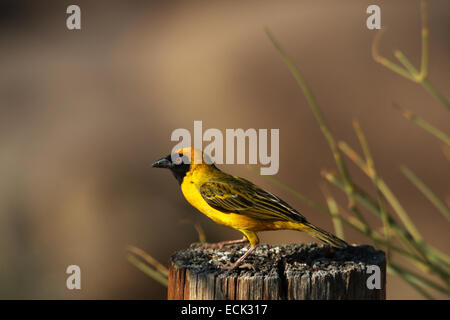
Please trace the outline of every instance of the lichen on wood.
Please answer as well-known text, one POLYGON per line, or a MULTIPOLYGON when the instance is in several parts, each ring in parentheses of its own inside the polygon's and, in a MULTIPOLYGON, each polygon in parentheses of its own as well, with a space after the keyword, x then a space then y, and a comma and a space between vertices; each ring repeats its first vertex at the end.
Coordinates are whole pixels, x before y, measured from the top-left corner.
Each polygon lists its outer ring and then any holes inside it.
POLYGON ((219 249, 204 248, 201 244, 194 244, 188 249, 179 251, 172 255, 169 265, 169 278, 168 299, 175 299, 241 300, 316 299, 385 299, 386 291, 386 264, 384 252, 375 250, 372 246, 352 246, 342 249, 336 249, 326 245, 318 245, 314 243, 304 244, 278 245, 260 245, 246 260, 240 268, 231 271, 226 266, 235 261, 248 249, 240 245, 235 245, 219 249), (370 264, 380 267, 381 289, 369 289, 366 283, 369 276, 366 269, 370 264))

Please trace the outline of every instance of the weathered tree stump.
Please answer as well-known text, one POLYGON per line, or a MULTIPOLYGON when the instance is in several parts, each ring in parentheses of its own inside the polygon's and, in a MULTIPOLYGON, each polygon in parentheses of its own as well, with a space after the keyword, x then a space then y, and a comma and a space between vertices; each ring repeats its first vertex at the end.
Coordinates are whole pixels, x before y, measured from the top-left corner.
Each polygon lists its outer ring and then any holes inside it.
POLYGON ((176 252, 171 258, 169 266, 168 300, 204 300, 254 300, 290 299, 294 300, 313 299, 365 299, 380 300, 385 299, 386 291, 386 263, 384 251, 376 251, 373 247, 365 245, 359 246, 351 246, 344 249, 335 249, 327 245, 320 246, 314 243, 276 246, 261 245, 246 259, 246 263, 236 270, 229 270, 223 267, 227 261, 235 262, 248 249, 239 245, 230 246, 222 249, 205 249, 199 244, 193 244, 189 249, 176 252), (374 265, 379 267, 381 289, 371 288, 367 287, 367 280, 372 274, 367 272, 367 266, 374 265))

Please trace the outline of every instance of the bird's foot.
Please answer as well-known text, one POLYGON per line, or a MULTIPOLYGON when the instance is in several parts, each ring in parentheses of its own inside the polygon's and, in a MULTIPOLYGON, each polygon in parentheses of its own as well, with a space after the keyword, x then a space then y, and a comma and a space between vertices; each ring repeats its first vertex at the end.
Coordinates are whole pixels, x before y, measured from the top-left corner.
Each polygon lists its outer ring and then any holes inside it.
POLYGON ((225 270, 234 270, 235 268, 235 264, 229 261, 228 261, 225 263, 221 264, 220 269, 225 270))
POLYGON ((228 262, 224 264, 222 268, 226 270, 233 270, 239 268, 246 268, 251 267, 249 268, 254 268, 252 264, 248 263, 243 264, 244 260, 256 249, 256 246, 253 246, 249 248, 246 253, 244 253, 233 265, 229 260, 228 262))
POLYGON ((229 261, 227 262, 222 264, 221 267, 222 270, 230 270, 243 269, 248 268, 246 269, 251 269, 255 270, 254 266, 250 263, 233 263, 229 261))

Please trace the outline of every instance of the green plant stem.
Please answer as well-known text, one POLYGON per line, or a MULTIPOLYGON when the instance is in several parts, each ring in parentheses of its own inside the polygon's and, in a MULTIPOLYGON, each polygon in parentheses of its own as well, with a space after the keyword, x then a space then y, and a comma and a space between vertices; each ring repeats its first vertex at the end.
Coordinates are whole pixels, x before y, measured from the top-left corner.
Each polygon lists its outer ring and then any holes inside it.
POLYGON ((434 255, 439 258, 438 263, 440 263, 449 270, 450 270, 450 257, 436 248, 432 246, 428 246, 426 250, 430 252, 434 255))
POLYGON ((438 101, 448 110, 446 111, 450 111, 450 105, 448 101, 435 89, 427 79, 428 78, 422 78, 420 82, 421 85, 438 101))
POLYGON ((420 80, 420 74, 419 72, 404 54, 399 50, 395 50, 394 52, 394 56, 400 61, 412 77, 414 82, 419 82, 420 80))
MULTIPOLYGON (((372 199, 358 187, 356 192, 355 190, 355 199, 370 211, 380 218, 381 218, 381 211, 376 202, 372 199)), ((390 225, 397 235, 402 241, 405 246, 410 249, 414 249, 414 245, 412 243, 414 240, 410 234, 401 226, 397 224, 393 219, 388 213, 388 219, 390 225)), ((323 171, 322 174, 328 181, 335 185, 339 188, 344 191, 344 183, 338 179, 335 175, 329 172, 323 171)))
POLYGON ((429 30, 428 26, 427 7, 427 1, 425 0, 421 0, 421 21, 422 25, 421 32, 421 39, 422 43, 421 44, 422 48, 421 57, 421 78, 426 78, 428 74, 428 40, 429 30))
POLYGON ((422 85, 430 94, 434 98, 440 103, 450 112, 450 105, 448 101, 433 87, 427 78, 423 77, 422 73, 419 73, 417 70, 409 61, 400 51, 396 51, 396 56, 403 64, 407 68, 410 73, 412 77, 412 81, 416 82, 422 85))
POLYGON ((421 84, 431 95, 434 98, 448 110, 446 111, 450 111, 450 104, 430 83, 427 78, 428 74, 428 56, 429 58, 428 49, 428 40, 429 32, 427 14, 427 4, 425 0, 421 0, 421 20, 422 24, 421 31, 421 68, 420 73, 400 50, 395 50, 394 53, 395 57, 400 61, 404 68, 384 57, 379 54, 379 45, 384 29, 380 30, 377 34, 372 44, 372 55, 374 60, 394 72, 411 81, 421 84))
MULTIPOLYGON (((372 181, 375 187, 378 202, 381 213, 381 217, 383 224, 385 238, 389 243, 391 240, 391 227, 389 221, 389 216, 387 212, 386 206, 383 195, 377 186, 378 184, 378 176, 370 149, 366 138, 364 134, 358 121, 354 119, 353 125, 355 132, 358 138, 364 154, 367 168, 370 173, 371 178, 372 176, 372 181)), ((387 260, 390 261, 390 251, 388 248, 387 253, 387 260)))
POLYGON ((401 166, 401 170, 403 173, 423 194, 438 210, 450 223, 450 210, 432 191, 429 187, 424 184, 422 180, 420 180, 407 166, 401 166))
POLYGON ((129 251, 135 255, 138 256, 149 264, 153 266, 155 269, 166 277, 168 277, 169 272, 168 269, 154 258, 141 249, 133 246, 128 246, 127 249, 129 251))
POLYGON ((443 287, 438 284, 435 283, 435 282, 425 278, 418 274, 394 264, 390 263, 392 264, 387 268, 391 268, 394 272, 399 272, 404 274, 408 276, 408 278, 415 282, 415 283, 420 285, 424 285, 447 295, 450 295, 450 293, 448 289, 443 287))
POLYGON ((181 223, 192 224, 198 235, 198 239, 200 243, 206 243, 206 235, 202 226, 201 225, 201 224, 195 222, 189 219, 183 219, 179 222, 181 223))
POLYGON ((331 150, 340 174, 345 183, 345 190, 349 200, 349 207, 363 223, 368 232, 370 231, 370 227, 357 207, 356 207, 353 195, 353 185, 344 162, 340 153, 333 135, 326 122, 322 113, 319 108, 313 95, 306 82, 293 62, 287 55, 278 42, 267 28, 265 30, 268 37, 280 55, 303 92, 308 103, 315 116, 321 130, 328 143, 331 150))
POLYGON ((388 266, 387 269, 388 273, 391 274, 399 276, 401 278, 426 299, 430 300, 434 300, 434 298, 420 285, 419 285, 407 274, 398 270, 391 268, 393 267, 388 266))
POLYGON ((376 35, 372 44, 372 56, 374 60, 392 71, 409 80, 414 81, 414 80, 410 73, 406 70, 400 66, 379 54, 379 44, 381 40, 381 38, 385 31, 385 28, 382 29, 376 33, 376 35))
MULTIPOLYGON (((438 254, 439 251, 432 247, 426 246, 422 243, 417 243, 405 229, 390 218, 389 222, 393 230, 404 244, 408 244, 408 247, 412 246, 421 252, 421 256, 418 261, 427 269, 439 275, 443 279, 445 283, 448 283, 449 275, 449 265, 445 258, 445 255, 438 254), (427 259, 424 255, 425 254, 429 255, 432 259, 433 263, 427 259), (445 270, 441 269, 445 267, 445 270)), ((355 192, 355 199, 376 215, 381 218, 381 213, 379 208, 375 202, 366 194, 361 189, 356 187, 355 192)), ((344 183, 331 173, 323 172, 323 176, 329 181, 344 191, 344 183)))
MULTIPOLYGON (((398 275, 426 298, 433 298, 424 288, 430 288, 449 295, 450 283, 450 257, 439 250, 425 243, 419 231, 392 191, 376 172, 374 162, 366 139, 358 123, 354 121, 354 127, 363 151, 364 159, 347 145, 343 143, 337 143, 323 116, 311 91, 297 68, 268 30, 266 30, 267 35, 294 77, 304 94, 309 106, 313 112, 323 134, 329 145, 338 169, 338 174, 327 172, 322 173, 326 179, 337 186, 346 193, 349 203, 349 207, 355 216, 344 217, 345 209, 341 211, 335 200, 328 192, 324 193, 328 208, 308 198, 273 178, 269 179, 282 188, 305 201, 311 206, 324 212, 331 216, 336 232, 345 224, 366 235, 376 243, 386 246, 389 260, 389 250, 395 251, 413 263, 420 269, 437 275, 443 280, 444 286, 389 262, 388 271, 398 275), (352 178, 348 172, 341 151, 345 154, 362 169, 365 174, 370 178, 375 186, 377 195, 376 202, 367 193, 352 182, 352 178), (356 201, 380 218, 383 223, 384 233, 372 231, 356 205, 356 201), (385 199, 400 219, 403 224, 398 224, 392 217, 387 209, 385 199), (406 249, 398 247, 392 243, 394 235, 406 249)), ((422 25, 421 34, 422 46, 420 71, 416 69, 406 56, 401 51, 397 50, 393 53, 400 63, 399 65, 379 55, 378 50, 382 32, 377 33, 372 46, 372 54, 375 61, 383 65, 392 71, 409 80, 420 84, 429 94, 450 111, 450 106, 447 100, 432 86, 427 78, 428 74, 428 24, 426 12, 426 0, 421 0, 421 9, 422 25)), ((434 135, 450 146, 450 137, 419 117, 413 116, 409 113, 407 118, 434 135)), ((417 186, 448 219, 448 209, 423 183, 419 186, 418 180, 409 175, 409 179, 417 186)))
MULTIPOLYGON (((403 217, 402 222, 407 226, 407 231, 400 226, 389 216, 388 218, 388 222, 402 241, 405 246, 418 252, 426 262, 430 258, 437 262, 442 262, 442 259, 436 255, 436 253, 430 251, 428 247, 420 240, 423 238, 416 238, 411 233, 411 225, 406 225, 405 222, 405 218, 409 219, 409 217, 393 194, 381 178, 379 178, 377 182, 377 186, 397 213, 398 214, 400 212, 399 216, 403 217)), ((366 193, 363 197, 356 192, 354 197, 362 202, 361 203, 374 213, 379 217, 382 218, 382 214, 380 209, 366 193)), ((358 154, 345 143, 340 144, 341 149, 345 153, 353 160, 356 160, 355 163, 363 164, 364 162, 358 154), (347 154, 347 150, 351 150, 352 152, 347 154)), ((331 182, 332 182, 341 188, 343 187, 341 183, 334 175, 326 174, 325 177, 331 182)), ((449 275, 444 271, 442 271, 439 267, 435 266, 435 269, 443 278, 448 279, 449 275)), ((365 165, 361 166, 361 168, 366 174, 369 174, 365 165)))
POLYGON ((339 219, 340 214, 339 212, 339 208, 336 201, 331 195, 328 190, 325 184, 322 184, 321 187, 322 192, 324 195, 326 202, 328 206, 328 209, 332 217, 333 226, 335 231, 336 235, 337 236, 343 240, 345 240, 345 237, 342 223, 341 219, 339 219))
POLYGON ((410 218, 407 213, 401 205, 399 201, 390 189, 383 180, 382 178, 377 176, 377 179, 374 179, 375 177, 368 167, 364 160, 349 146, 344 142, 340 142, 339 145, 340 149, 353 161, 357 164, 364 173, 376 183, 376 186, 381 192, 393 208, 399 217, 413 237, 417 242, 423 242, 423 239, 418 230, 410 218))
MULTIPOLYGON (((268 175, 264 175, 263 177, 267 180, 273 184, 286 191, 292 194, 296 197, 303 201, 309 206, 322 212, 328 213, 328 212, 327 208, 318 202, 315 201, 297 191, 293 188, 283 183, 279 180, 273 177, 268 175)), ((247 165, 246 167, 250 170, 257 174, 260 172, 258 168, 254 166, 247 165)))
MULTIPOLYGON (((394 54, 395 54, 396 58, 401 62, 408 71, 412 77, 412 80, 420 84, 438 101, 445 107, 450 111, 450 104, 446 100, 431 84, 427 79, 427 78, 423 76, 424 72, 423 71, 419 72, 412 64, 407 58, 400 50, 396 50, 394 54)), ((423 61, 422 59, 422 63, 424 63, 423 61)), ((426 65, 427 67, 427 62, 426 65)))
POLYGON ((347 185, 349 185, 348 176, 347 170, 340 154, 335 141, 331 132, 328 127, 311 91, 307 85, 306 82, 292 61, 281 47, 277 41, 273 36, 270 31, 266 28, 266 33, 268 37, 272 43, 279 53, 284 62, 285 62, 296 81, 302 90, 308 103, 314 114, 322 132, 326 139, 329 145, 337 164, 339 172, 345 181, 347 185))
POLYGON ((135 266, 140 270, 161 284, 167 287, 168 285, 168 279, 163 275, 159 272, 151 268, 146 264, 141 261, 137 258, 130 254, 130 255, 127 256, 128 261, 135 266))
POLYGON ((425 130, 433 135, 440 140, 448 145, 450 145, 450 137, 445 133, 438 129, 428 122, 416 114, 411 112, 411 111, 405 109, 396 104, 393 104, 394 108, 400 111, 403 116, 425 130))
MULTIPOLYGON (((266 179, 303 201, 309 206, 332 217, 333 215, 328 208, 300 193, 291 187, 288 186, 277 179, 269 176, 262 176, 266 179)), ((377 243, 386 246, 402 255, 415 261, 418 263, 424 264, 424 260, 420 257, 414 254, 400 248, 387 241, 375 232, 371 232, 368 236, 377 243)), ((355 218, 356 222, 346 219, 341 215, 334 217, 355 230, 363 234, 367 235, 366 231, 359 220, 355 218)), ((355 194, 356 199, 363 204, 370 210, 379 214, 376 210, 376 205, 358 191, 355 194)), ((343 190, 343 182, 337 179, 332 181, 332 182, 343 190)), ((392 220, 390 222, 393 226, 393 227, 406 232, 392 220)), ((246 166, 257 174, 258 174, 259 170, 250 166, 246 166)))

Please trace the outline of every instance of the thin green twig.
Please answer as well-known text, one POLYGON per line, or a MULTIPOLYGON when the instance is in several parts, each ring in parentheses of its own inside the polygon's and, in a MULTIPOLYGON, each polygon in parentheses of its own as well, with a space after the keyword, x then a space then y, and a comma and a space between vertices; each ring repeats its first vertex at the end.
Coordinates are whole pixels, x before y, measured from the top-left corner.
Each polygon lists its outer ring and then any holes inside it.
POLYGON ((166 277, 168 277, 169 272, 168 269, 154 258, 141 249, 133 246, 128 246, 127 249, 129 251, 135 255, 139 257, 151 265, 160 273, 166 277))
POLYGON ((406 275, 413 281, 417 284, 424 285, 447 295, 450 295, 450 293, 448 289, 441 286, 433 281, 430 280, 418 274, 392 263, 391 264, 388 268, 390 268, 394 271, 396 272, 400 272, 406 275))
MULTIPOLYGON (((385 200, 381 192, 378 187, 378 175, 376 170, 375 165, 368 143, 363 131, 358 121, 355 119, 353 122, 353 126, 356 134, 358 138, 364 154, 365 158, 366 165, 371 177, 376 190, 377 198, 378 202, 381 212, 381 219, 383 223, 384 233, 387 242, 391 242, 391 226, 389 222, 389 216, 387 211, 386 206, 385 200)), ((387 253, 387 260, 390 261, 390 251, 388 248, 387 253)))
MULTIPOLYGON (((267 175, 263 175, 265 176, 261 176, 273 184, 286 191, 292 194, 296 197, 303 201, 309 206, 322 212, 328 213, 328 212, 327 208, 320 203, 313 200, 297 191, 293 188, 283 183, 275 177, 267 175)), ((250 170, 259 175, 260 169, 254 166, 249 165, 245 166, 250 170)))
POLYGON ((370 227, 365 220, 363 216, 355 204, 355 200, 353 196, 353 183, 352 183, 346 167, 338 148, 332 133, 328 126, 320 109, 314 97, 305 80, 293 62, 288 56, 275 38, 271 33, 268 28, 265 28, 266 34, 280 55, 303 92, 308 103, 315 116, 321 130, 328 143, 334 158, 339 172, 345 184, 345 188, 349 201, 349 207, 361 221, 365 226, 368 232, 370 232, 370 227))
MULTIPOLYGON (((449 266, 446 256, 439 251, 431 247, 425 245, 422 241, 418 240, 411 235, 411 233, 405 230, 399 225, 389 216, 388 220, 392 228, 404 245, 420 254, 420 255, 424 260, 424 266, 429 270, 431 270, 437 274, 448 284, 449 278, 449 274, 448 270, 449 266), (443 266, 446 270, 442 270, 443 266)), ((355 198, 358 200, 370 210, 381 218, 381 209, 369 198, 367 194, 361 195, 362 190, 355 191, 355 198)), ((396 203, 396 198, 381 178, 378 181, 378 186, 390 203, 390 204, 396 206, 393 210, 399 210, 399 203, 396 203)), ((342 189, 343 188, 342 184, 337 177, 327 172, 324 176, 330 181, 342 189)), ((360 168, 367 174, 366 168, 360 168)), ((356 156, 360 159, 356 162, 360 162, 362 161, 358 155, 356 156)), ((351 150, 351 147, 345 146, 351 150)), ((409 215, 405 216, 409 219, 409 215)))
POLYGON ((189 219, 184 219, 179 222, 181 223, 192 224, 198 235, 199 242, 202 243, 206 243, 206 234, 203 228, 200 224, 189 219))
POLYGON ((438 210, 450 223, 450 209, 434 194, 432 190, 407 167, 402 164, 401 169, 403 173, 423 194, 438 210))
POLYGON ((314 114, 325 137, 329 145, 337 164, 339 172, 348 185, 349 184, 348 180, 348 173, 342 158, 338 149, 334 138, 326 123, 322 113, 321 112, 311 91, 307 85, 306 82, 291 59, 287 55, 278 42, 271 33, 267 27, 265 30, 268 37, 272 43, 279 53, 284 62, 285 62, 296 81, 302 90, 309 105, 314 114))
POLYGON ((387 269, 388 273, 399 276, 401 278, 407 283, 414 289, 418 292, 426 299, 430 300, 434 300, 434 297, 429 294, 422 286, 416 283, 408 274, 390 266, 388 266, 387 269))
POLYGON ((159 272, 154 269, 153 269, 143 262, 134 256, 130 254, 127 257, 128 261, 135 266, 140 270, 161 284, 167 287, 168 285, 168 279, 163 275, 159 272))
POLYGON ((384 57, 381 56, 378 51, 380 41, 383 29, 378 32, 372 44, 372 55, 374 60, 396 73, 411 81, 418 83, 424 87, 431 95, 434 98, 440 103, 450 112, 450 103, 432 86, 427 77, 428 73, 428 64, 429 48, 428 38, 429 32, 427 14, 427 5, 426 0, 421 0, 421 25, 422 23, 421 32, 421 69, 419 72, 404 54, 399 50, 395 50, 394 53, 395 57, 400 61, 404 68, 398 65, 384 57))
POLYGON ((384 33, 386 29, 387 28, 382 29, 376 33, 374 40, 372 44, 372 56, 375 61, 381 64, 392 71, 409 80, 414 81, 414 80, 410 73, 406 70, 400 66, 388 59, 384 57, 379 54, 379 44, 381 40, 381 38, 384 33))
POLYGON ((339 219, 340 214, 339 212, 339 208, 336 201, 332 196, 325 184, 321 184, 320 187, 325 198, 330 214, 331 212, 332 220, 333 224, 336 235, 337 236, 345 241, 345 237, 342 223, 341 219, 339 219))
POLYGON ((422 78, 421 82, 420 82, 423 87, 439 102, 448 110, 446 111, 450 111, 450 104, 442 95, 442 94, 433 87, 427 78, 422 78))
MULTIPOLYGON (((403 256, 421 264, 425 263, 421 257, 398 247, 387 241, 384 238, 374 231, 368 234, 361 223, 361 221, 353 217, 345 218, 341 215, 333 217, 340 220, 344 224, 351 227, 355 230, 366 235, 378 244, 383 245, 397 252, 403 256)), ((264 178, 303 201, 309 206, 332 217, 333 215, 328 208, 304 195, 275 178, 270 176, 265 175, 264 178)), ((369 209, 379 214, 378 210, 375 203, 370 201, 367 196, 362 195, 358 189, 355 194, 356 199, 363 204, 369 209)), ((344 183, 336 178, 330 180, 343 190, 344 190, 344 183)), ((394 228, 406 232, 392 220, 390 222, 394 228)), ((258 175, 259 170, 250 166, 246 166, 258 175)))
POLYGON ((449 161, 450 163, 450 146, 448 145, 443 145, 442 147, 442 151, 444 155, 448 162, 449 161))
POLYGON ((450 137, 445 133, 438 129, 428 122, 416 114, 399 106, 399 105, 394 103, 393 105, 395 109, 399 110, 403 116, 425 130, 433 135, 448 145, 450 145, 450 137))
POLYGON ((415 82, 420 82, 421 79, 419 71, 417 70, 409 60, 403 53, 403 52, 399 50, 395 50, 394 52, 394 56, 399 60, 409 73, 412 77, 412 80, 415 82))
POLYGON ((373 179, 375 178, 372 171, 368 169, 368 167, 364 160, 347 144, 344 142, 340 142, 339 146, 342 152, 347 155, 350 159, 356 163, 365 174, 375 182, 377 187, 385 197, 413 237, 417 242, 423 242, 423 239, 419 232, 417 228, 397 198, 381 177, 377 176, 377 180, 373 179))
POLYGON ((428 26, 427 5, 427 1, 423 0, 419 3, 421 3, 421 20, 422 24, 421 33, 421 39, 422 43, 421 44, 422 48, 421 57, 421 72, 420 74, 421 78, 426 78, 428 74, 428 40, 429 30, 428 26))
MULTIPOLYGON (((422 243, 417 243, 405 229, 390 218, 389 222, 395 232, 401 241, 402 240, 405 244, 409 244, 421 252, 421 257, 417 260, 422 263, 422 267, 425 267, 427 270, 437 274, 447 283, 448 283, 450 267, 448 257, 440 252, 440 251, 430 246, 426 246, 422 243), (432 263, 423 255, 426 254, 432 258, 432 263)), ((355 199, 376 215, 381 218, 381 214, 380 209, 376 203, 360 188, 356 187, 355 190, 355 199)), ((326 179, 339 188, 344 191, 344 183, 335 175, 327 171, 323 171, 322 174, 326 179)), ((412 256, 416 256, 414 253, 412 256)))

